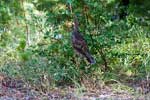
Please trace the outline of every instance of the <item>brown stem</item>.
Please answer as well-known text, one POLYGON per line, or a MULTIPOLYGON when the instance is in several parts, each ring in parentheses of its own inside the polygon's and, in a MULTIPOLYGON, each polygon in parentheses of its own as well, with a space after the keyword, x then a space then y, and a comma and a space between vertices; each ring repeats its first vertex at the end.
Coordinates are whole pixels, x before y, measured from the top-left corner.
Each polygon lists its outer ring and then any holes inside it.
MULTIPOLYGON (((109 69, 109 67, 107 61, 106 56, 103 51, 103 49, 99 46, 98 45, 99 49, 96 48, 100 54, 101 56, 102 61, 103 60, 105 68, 104 66, 104 69, 106 71, 110 70, 109 69)), ((99 25, 100 21, 99 19, 96 20, 95 18, 95 22, 94 22, 97 27, 98 31, 100 28, 100 23, 99 25)), ((94 34, 89 34, 92 36, 90 37, 97 36, 101 35, 101 31, 100 33, 94 34)), ((98 17, 100 16, 98 12, 97 18, 98 17)), ((98 10, 96 8, 96 6, 94 10, 98 10)), ((103 29, 99 30, 102 31, 102 30, 103 29)), ((97 41, 93 41, 95 42, 97 41)), ((94 43, 96 44, 98 43, 94 43)))
POLYGON ((17 25, 18 27, 20 24, 17 18, 15 17, 17 25))
POLYGON ((106 57, 102 50, 103 49, 100 49, 98 50, 100 54, 102 59, 104 62, 104 66, 105 66, 104 70, 107 71, 108 71, 109 67, 107 62, 106 57))
POLYGON ((29 40, 29 30, 27 22, 27 19, 25 17, 25 13, 23 5, 23 1, 25 0, 21 0, 22 5, 23 9, 23 15, 25 19, 25 23, 26 35, 26 40, 28 47, 30 45, 29 40))

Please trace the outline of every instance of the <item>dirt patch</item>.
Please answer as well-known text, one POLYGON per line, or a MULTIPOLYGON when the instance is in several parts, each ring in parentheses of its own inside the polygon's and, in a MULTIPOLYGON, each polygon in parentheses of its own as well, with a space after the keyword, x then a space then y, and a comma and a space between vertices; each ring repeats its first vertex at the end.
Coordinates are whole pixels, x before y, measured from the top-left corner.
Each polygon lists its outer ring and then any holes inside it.
MULTIPOLYGON (((63 88, 57 88, 50 90, 51 91, 47 93, 43 93, 39 91, 34 90, 33 88, 28 85, 23 81, 19 79, 13 79, 9 77, 3 76, 5 75, 0 75, 0 82, 1 80, 0 89, 0 100, 149 100, 150 97, 148 93, 146 94, 142 94, 130 92, 129 93, 128 89, 123 89, 116 86, 116 87, 112 85, 100 87, 97 87, 95 88, 91 86, 91 89, 89 85, 88 85, 89 87, 88 88, 80 89, 76 89, 78 88, 67 86, 69 87, 63 88)), ((147 87, 145 88, 150 88, 146 85, 147 87)), ((142 88, 145 86, 141 85, 143 86, 142 88)), ((140 88, 140 85, 139 86, 140 88)))

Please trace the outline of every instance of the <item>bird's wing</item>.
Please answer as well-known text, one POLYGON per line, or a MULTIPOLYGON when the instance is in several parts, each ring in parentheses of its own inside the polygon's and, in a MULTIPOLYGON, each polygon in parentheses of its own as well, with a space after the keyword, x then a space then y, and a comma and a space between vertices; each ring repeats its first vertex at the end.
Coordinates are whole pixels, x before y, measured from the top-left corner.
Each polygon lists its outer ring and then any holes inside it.
POLYGON ((76 49, 80 49, 82 51, 87 52, 88 50, 88 48, 85 40, 81 34, 77 34, 79 35, 73 35, 73 40, 72 38, 73 43, 73 47, 76 49))
POLYGON ((82 56, 86 57, 86 58, 88 61, 89 62, 92 64, 96 63, 95 62, 94 58, 92 57, 90 53, 87 45, 86 42, 83 37, 80 33, 77 34, 73 33, 72 36, 72 44, 74 49, 80 54, 82 54, 82 56))

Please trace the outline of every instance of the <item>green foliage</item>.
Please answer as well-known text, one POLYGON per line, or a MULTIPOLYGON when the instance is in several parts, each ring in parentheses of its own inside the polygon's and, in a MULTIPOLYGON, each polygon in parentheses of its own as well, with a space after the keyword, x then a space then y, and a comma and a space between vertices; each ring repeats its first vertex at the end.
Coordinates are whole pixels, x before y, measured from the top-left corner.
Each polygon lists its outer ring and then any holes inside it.
POLYGON ((2 34, 1 32, 0 39, 0 45, 3 47, 5 47, 7 44, 8 43, 10 42, 10 38, 11 36, 9 32, 3 32, 2 34))
POLYGON ((26 45, 26 41, 24 40, 25 39, 21 40, 18 47, 17 48, 18 51, 24 51, 26 45))

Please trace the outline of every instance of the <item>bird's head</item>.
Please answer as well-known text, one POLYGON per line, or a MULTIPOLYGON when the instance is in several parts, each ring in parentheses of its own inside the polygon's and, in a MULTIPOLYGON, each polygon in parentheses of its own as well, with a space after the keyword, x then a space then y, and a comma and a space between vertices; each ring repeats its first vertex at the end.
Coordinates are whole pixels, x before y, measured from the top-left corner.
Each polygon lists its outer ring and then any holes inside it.
POLYGON ((78 19, 76 15, 74 15, 74 19, 73 24, 74 30, 78 30, 79 24, 78 19))

